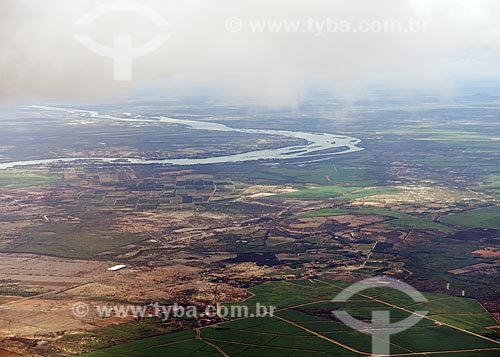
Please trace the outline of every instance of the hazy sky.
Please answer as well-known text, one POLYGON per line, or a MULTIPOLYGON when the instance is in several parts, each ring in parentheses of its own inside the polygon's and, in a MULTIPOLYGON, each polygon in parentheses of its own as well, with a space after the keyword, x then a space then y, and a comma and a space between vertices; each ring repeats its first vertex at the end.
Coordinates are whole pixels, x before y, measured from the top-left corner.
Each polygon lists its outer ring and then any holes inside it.
POLYGON ((75 26, 91 10, 112 1, 78 0, 1 0, 0 5, 0 97, 3 102, 44 98, 73 100, 98 98, 125 97, 135 88, 147 86, 150 80, 172 88, 180 87, 185 91, 200 85, 214 84, 260 102, 275 104, 293 103, 300 95, 305 81, 317 81, 349 96, 373 81, 399 88, 413 88, 427 86, 448 88, 452 76, 500 75, 500 2, 496 0, 286 0, 135 0, 154 11, 155 15, 167 21, 168 27, 159 26, 141 14, 124 12, 107 13, 91 22, 88 26, 75 26), (169 38, 159 50, 132 61, 132 82, 117 82, 113 80, 113 61, 89 50, 75 39, 75 35, 86 35, 105 46, 113 46, 113 35, 132 34, 135 47, 149 41, 159 33, 168 34, 169 38), (387 20, 398 21, 405 27, 414 22, 426 24, 426 30, 411 32, 373 31, 357 32, 361 20, 374 26, 387 20), (285 21, 300 22, 299 30, 275 32, 254 30, 267 21, 279 23, 285 21), (346 31, 347 23, 353 31, 346 31))

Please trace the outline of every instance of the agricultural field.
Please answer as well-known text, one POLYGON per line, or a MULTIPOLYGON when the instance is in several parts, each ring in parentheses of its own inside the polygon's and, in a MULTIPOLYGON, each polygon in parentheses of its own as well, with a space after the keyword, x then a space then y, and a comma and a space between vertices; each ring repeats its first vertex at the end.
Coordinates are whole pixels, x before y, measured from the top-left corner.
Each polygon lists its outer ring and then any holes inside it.
POLYGON ((500 229, 500 206, 489 206, 491 207, 480 208, 460 213, 452 214, 441 218, 441 222, 467 227, 499 229, 500 229))
POLYGON ((335 209, 327 208, 307 213, 302 215, 298 218, 328 217, 329 216, 341 216, 350 214, 361 215, 376 215, 393 218, 386 222, 392 225, 411 226, 417 229, 433 229, 445 233, 450 233, 454 232, 454 229, 449 227, 432 221, 431 219, 411 216, 403 213, 383 208, 367 207, 362 207, 358 209, 335 209))
POLYGON ((363 187, 341 186, 325 186, 305 189, 295 192, 284 194, 277 197, 291 198, 316 199, 335 198, 339 200, 351 200, 371 196, 385 194, 389 194, 397 192, 396 189, 381 187, 363 187))
POLYGON ((295 183, 300 184, 333 185, 337 184, 366 186, 375 185, 379 181, 369 177, 369 167, 361 165, 355 166, 332 164, 313 167, 294 166, 290 167, 273 166, 269 168, 262 167, 254 172, 245 173, 245 179, 262 180, 274 183, 283 183, 288 184, 295 183))
POLYGON ((0 172, 0 186, 12 189, 30 187, 43 186, 60 185, 64 183, 62 175, 58 174, 43 173, 28 171, 13 171, 11 172, 0 172))
POLYGON ((113 251, 115 255, 121 248, 133 243, 137 243, 148 240, 146 236, 134 235, 122 233, 117 233, 105 228, 99 229, 96 228, 105 224, 102 220, 94 220, 88 219, 87 225, 66 223, 59 223, 55 224, 47 223, 27 232, 24 237, 13 242, 9 246, 5 251, 12 252, 33 253, 54 256, 73 258, 77 259, 90 258, 109 251, 113 251))
POLYGON ((498 334, 492 327, 497 323, 475 300, 449 297, 437 294, 426 294, 428 302, 415 304, 405 293, 385 288, 373 288, 352 296, 347 303, 331 303, 332 299, 345 288, 347 284, 318 280, 301 280, 295 281, 264 284, 251 289, 254 296, 243 303, 250 308, 258 302, 265 306, 275 305, 278 309, 274 317, 250 317, 218 324, 192 331, 175 332, 83 355, 89 357, 121 356, 132 353, 137 356, 158 356, 162 355, 185 356, 193 354, 207 356, 318 356, 323 355, 346 356, 369 356, 371 349, 371 337, 346 326, 330 312, 336 310, 344 310, 357 319, 370 320, 372 311, 385 310, 390 311, 393 322, 404 319, 416 310, 429 311, 428 315, 413 327, 391 337, 391 353, 409 357, 415 353, 435 352, 446 352, 460 355, 493 356, 500 352, 500 342, 498 334))

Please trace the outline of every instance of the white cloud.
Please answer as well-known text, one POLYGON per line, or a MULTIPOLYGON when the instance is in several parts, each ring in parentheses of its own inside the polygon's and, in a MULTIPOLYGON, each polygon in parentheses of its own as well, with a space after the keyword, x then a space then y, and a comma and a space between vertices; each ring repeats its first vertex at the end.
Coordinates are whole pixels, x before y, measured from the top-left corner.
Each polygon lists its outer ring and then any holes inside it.
MULTIPOLYGON (((456 74, 498 73, 495 63, 499 59, 500 37, 499 6, 496 0, 252 0, 192 0, 184 1, 136 0, 154 9, 169 22, 170 39, 164 47, 148 56, 133 61, 134 81, 125 84, 112 81, 112 61, 92 53, 75 41, 74 37, 80 30, 74 26, 75 22, 98 5, 108 1, 82 0, 1 0, 0 5, 0 97, 4 100, 50 97, 57 98, 106 98, 110 96, 126 96, 129 90, 150 80, 169 84, 182 82, 184 86, 211 83, 226 87, 230 91, 270 104, 293 103, 301 92, 303 80, 318 79, 349 96, 374 78, 395 86, 409 88, 415 86, 441 84, 448 76, 456 74), (249 21, 274 20, 306 21, 311 18, 318 21, 332 20, 350 22, 354 26, 360 21, 399 20, 406 25, 411 19, 428 22, 428 32, 410 33, 325 33, 320 35, 301 31, 297 33, 252 33, 249 21), (243 30, 235 34, 226 30, 225 20, 231 17, 241 18, 243 30)), ((93 27, 85 30, 95 40, 108 45, 112 43, 112 34, 130 32, 138 44, 148 41, 155 34, 155 26, 139 15, 117 13, 107 15, 95 22, 93 27)))

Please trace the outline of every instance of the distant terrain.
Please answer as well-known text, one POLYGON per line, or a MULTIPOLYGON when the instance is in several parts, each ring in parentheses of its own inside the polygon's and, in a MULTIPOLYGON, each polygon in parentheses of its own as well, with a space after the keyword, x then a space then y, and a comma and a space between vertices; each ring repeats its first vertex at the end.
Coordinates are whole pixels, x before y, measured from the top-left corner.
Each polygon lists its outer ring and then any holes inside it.
MULTIPOLYGON (((304 140, 287 136, 195 130, 179 124, 113 121, 92 118, 87 115, 12 107, 0 107, 0 163, 65 157, 85 160, 0 169, 0 347, 12 352, 34 356, 107 356, 200 355, 261 356, 367 355, 371 338, 344 326, 324 311, 340 308, 329 303, 342 287, 371 276, 382 275, 402 280, 427 294, 429 319, 394 339, 393 350, 400 355, 440 351, 439 356, 499 356, 500 341, 500 95, 481 95, 479 88, 452 101, 440 100, 430 92, 409 98, 380 91, 363 101, 346 104, 334 103, 325 93, 306 98, 296 111, 267 111, 209 96, 179 98, 175 101, 143 101, 99 105, 84 109, 112 115, 164 116, 222 124, 235 128, 298 131, 355 137, 364 150, 340 155, 333 151, 316 153, 314 157, 198 165, 135 165, 122 158, 174 159, 179 158, 198 159, 304 145, 304 140), (100 318, 91 314, 82 319, 72 315, 72 304, 83 301, 92 307, 105 303, 142 304, 156 302, 203 306, 214 303, 261 302, 279 306, 276 318, 252 318, 230 321, 177 320, 100 318), (127 267, 113 273, 106 269, 120 263, 127 267), (88 158, 116 158, 110 164, 88 158)), ((414 306, 392 291, 374 291, 370 298, 361 297, 347 307, 354 315, 368 320, 373 309, 389 304, 396 318, 414 306)))

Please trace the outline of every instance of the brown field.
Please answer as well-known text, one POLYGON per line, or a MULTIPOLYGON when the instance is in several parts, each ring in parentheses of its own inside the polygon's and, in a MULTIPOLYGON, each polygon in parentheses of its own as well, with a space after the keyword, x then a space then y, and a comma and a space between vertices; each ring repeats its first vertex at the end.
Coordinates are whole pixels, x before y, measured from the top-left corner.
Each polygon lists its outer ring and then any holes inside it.
POLYGON ((374 215, 365 215, 361 216, 351 215, 345 215, 343 216, 338 216, 332 217, 332 221, 333 220, 341 224, 349 225, 347 226, 352 227, 358 227, 363 226, 369 224, 381 222, 386 220, 386 218, 380 216, 374 215))
POLYGON ((477 250, 472 252, 473 254, 477 254, 483 257, 489 257, 496 258, 500 258, 500 248, 492 247, 485 247, 485 248, 477 250))
POLYGON ((79 319, 72 314, 72 306, 77 301, 65 300, 27 299, 22 299, 5 306, 0 312, 0 336, 38 336, 53 333, 60 331, 77 330, 87 330, 95 328, 81 319, 79 319))
POLYGON ((8 351, 2 348, 0 348, 0 357, 17 357, 21 356, 21 355, 8 351))
POLYGON ((34 285, 50 288, 59 287, 66 287, 84 283, 88 281, 97 275, 102 274, 111 263, 92 261, 85 261, 71 260, 28 254, 10 254, 0 253, 0 275, 11 280, 17 281, 21 284, 34 285))
POLYGON ((10 296, 0 296, 0 305, 9 303, 20 299, 20 297, 10 296))
POLYGON ((492 268, 496 265, 495 264, 485 263, 478 263, 480 264, 476 264, 461 268, 452 270, 450 270, 450 273, 457 275, 464 274, 484 269, 492 268))

